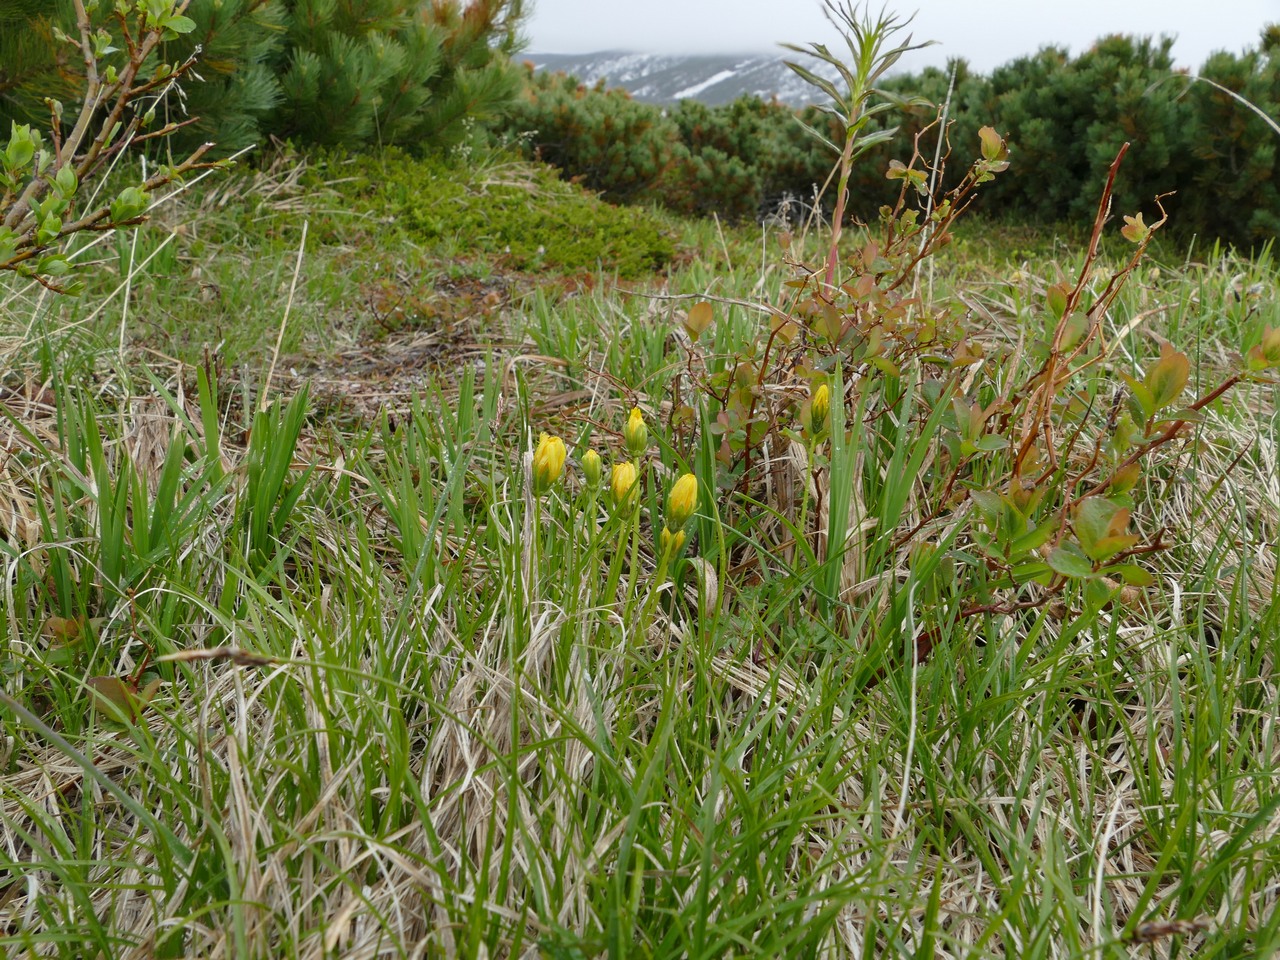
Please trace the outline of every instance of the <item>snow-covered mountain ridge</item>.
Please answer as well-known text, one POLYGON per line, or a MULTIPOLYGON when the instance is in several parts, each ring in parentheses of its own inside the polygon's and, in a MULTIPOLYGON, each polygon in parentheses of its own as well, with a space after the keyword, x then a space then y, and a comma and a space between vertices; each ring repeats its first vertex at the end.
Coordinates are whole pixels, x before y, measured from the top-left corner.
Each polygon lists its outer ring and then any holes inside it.
MULTIPOLYGON (((787 67, 783 57, 764 54, 660 55, 607 51, 584 54, 531 53, 523 57, 538 69, 571 74, 588 85, 604 79, 609 87, 624 87, 637 99, 657 103, 672 103, 685 97, 713 105, 727 103, 747 93, 767 99, 775 95, 783 102, 797 106, 824 101, 824 96, 787 67)), ((806 58, 789 56, 820 75, 833 75, 834 71, 806 58)))

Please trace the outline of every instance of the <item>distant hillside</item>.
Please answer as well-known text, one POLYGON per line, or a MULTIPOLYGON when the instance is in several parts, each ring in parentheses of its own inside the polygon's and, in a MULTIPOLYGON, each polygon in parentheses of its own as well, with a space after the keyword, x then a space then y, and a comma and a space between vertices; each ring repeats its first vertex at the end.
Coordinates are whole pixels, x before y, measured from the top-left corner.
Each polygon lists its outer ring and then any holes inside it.
MULTIPOLYGON (((638 100, 665 104, 689 97, 710 105, 728 103, 745 94, 753 94, 767 99, 775 95, 785 103, 799 106, 823 101, 823 95, 804 81, 785 65, 781 56, 754 54, 730 55, 655 55, 610 51, 584 54, 530 54, 525 57, 538 69, 572 74, 588 85, 604 79, 609 87, 624 87, 638 100)), ((797 57, 806 67, 826 75, 812 63, 797 57)))

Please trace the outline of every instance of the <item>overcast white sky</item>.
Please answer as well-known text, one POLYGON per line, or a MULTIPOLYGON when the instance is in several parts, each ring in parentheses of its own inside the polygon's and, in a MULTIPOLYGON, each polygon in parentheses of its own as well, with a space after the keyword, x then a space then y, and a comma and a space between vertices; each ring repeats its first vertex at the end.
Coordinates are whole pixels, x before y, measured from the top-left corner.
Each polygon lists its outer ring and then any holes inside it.
MULTIPOLYGON (((910 28, 916 40, 935 39, 943 42, 902 61, 907 70, 942 63, 950 56, 964 56, 982 72, 1048 44, 1066 45, 1077 54, 1099 36, 1115 32, 1178 36, 1172 52, 1180 65, 1198 67, 1212 50, 1226 49, 1235 52, 1255 44, 1263 24, 1280 21, 1280 0, 1059 0, 902 0, 889 8, 904 15, 917 14, 910 28)), ((532 0, 533 13, 527 27, 530 53, 573 53, 616 50, 658 53, 777 51, 777 42, 838 41, 824 19, 819 0, 532 0)), ((872 10, 879 11, 879 0, 873 0, 872 10)))

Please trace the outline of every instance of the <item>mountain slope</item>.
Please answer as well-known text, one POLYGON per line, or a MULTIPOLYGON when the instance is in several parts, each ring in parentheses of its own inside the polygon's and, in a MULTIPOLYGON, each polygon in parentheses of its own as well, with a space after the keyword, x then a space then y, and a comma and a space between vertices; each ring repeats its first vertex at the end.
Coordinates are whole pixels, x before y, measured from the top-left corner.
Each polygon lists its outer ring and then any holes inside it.
MULTIPOLYGON (((638 100, 657 103, 671 103, 684 98, 692 98, 711 105, 727 103, 742 95, 753 94, 766 99, 776 96, 783 102, 797 106, 823 102, 826 98, 786 66, 781 57, 764 54, 720 55, 658 55, 608 51, 586 54, 530 54, 526 57, 537 69, 569 73, 588 85, 603 79, 609 87, 624 87, 638 100)), ((835 75, 825 64, 805 62, 805 66, 824 76, 835 75)))

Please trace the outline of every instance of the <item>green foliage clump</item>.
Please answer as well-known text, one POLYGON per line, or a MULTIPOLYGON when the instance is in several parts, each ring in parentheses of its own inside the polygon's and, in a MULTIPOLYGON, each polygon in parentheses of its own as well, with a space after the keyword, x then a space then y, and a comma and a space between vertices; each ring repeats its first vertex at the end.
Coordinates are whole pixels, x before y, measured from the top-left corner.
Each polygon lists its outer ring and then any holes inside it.
MULTIPOLYGON (((1131 246, 1115 267, 1105 267, 1098 253, 1112 206, 1117 160, 1109 162, 1077 279, 1046 284, 1014 336, 996 320, 922 294, 921 267, 947 246, 956 220, 1013 167, 1009 145, 991 126, 980 127, 970 148, 979 157, 944 191, 945 170, 925 159, 919 146, 887 171, 900 196, 871 224, 844 231, 850 164, 865 144, 889 141, 889 132, 871 127, 873 83, 910 44, 884 49, 902 24, 887 13, 872 21, 846 1, 827 0, 828 12, 846 26, 853 66, 847 68, 816 43, 812 53, 841 67, 843 91, 800 69, 801 75, 830 93, 845 136, 823 271, 804 267, 761 308, 773 320, 735 350, 728 348, 710 300, 693 305, 681 319, 688 357, 672 364, 671 407, 688 404, 671 448, 721 493, 714 519, 732 533, 702 527, 700 542, 733 551, 734 561, 766 544, 750 566, 765 571, 773 562, 797 588, 792 601, 822 617, 840 617, 839 599, 854 590, 885 591, 848 620, 854 649, 871 649, 877 622, 890 624, 884 649, 915 665, 931 658, 951 624, 994 615, 1016 619, 1061 605, 1094 616, 1111 607, 1134 607, 1156 579, 1146 564, 1169 547, 1156 523, 1143 530, 1143 513, 1159 513, 1159 485, 1173 473, 1187 441, 1205 442, 1215 429, 1205 416, 1224 396, 1249 385, 1271 385, 1280 364, 1280 329, 1255 321, 1227 369, 1192 377, 1191 359, 1168 339, 1137 368, 1107 326, 1124 288, 1136 279, 1149 245, 1166 218, 1147 224, 1141 212, 1122 214, 1119 236, 1131 246), (763 503, 780 518, 771 544, 758 521, 763 503), (769 461, 782 448, 794 451, 789 474, 769 461), (904 571, 905 583, 872 571, 904 571)), ((1101 127, 1083 130, 1077 162, 1089 168, 1088 146, 1107 147, 1101 127)), ((1117 50, 1148 62, 1153 51, 1118 41, 1117 50)), ((1120 55, 1102 66, 1126 77, 1120 55)), ((1122 113, 1127 104, 1119 98, 1107 108, 1122 113)), ((1090 92, 1077 75, 1081 99, 1090 92)))
POLYGON ((54 26, 75 23, 73 3, 69 0, 0 0, 0 131, 7 131, 11 121, 27 124, 35 122, 43 124, 49 116, 44 101, 45 96, 65 101, 76 88, 75 79, 68 71, 78 52, 71 46, 58 44, 54 37, 54 26))
POLYGON ((198 27, 181 42, 180 57, 193 56, 199 46, 198 71, 202 81, 184 85, 181 116, 171 115, 169 120, 196 119, 186 136, 215 142, 224 154, 260 142, 264 131, 277 130, 278 118, 275 113, 282 103, 282 90, 277 78, 278 60, 287 35, 291 4, 278 0, 193 0, 188 12, 198 27))
POLYGON ((522 143, 529 155, 552 165, 609 200, 617 202, 651 202, 666 197, 677 172, 688 159, 688 151, 681 145, 677 129, 660 109, 634 100, 624 89, 605 89, 602 83, 589 88, 568 75, 537 73, 527 69, 525 93, 506 114, 503 129, 522 143))
POLYGON ((1117 200, 1132 208, 1179 187, 1176 168, 1171 164, 1183 139, 1173 87, 1148 89, 1172 73, 1171 40, 1114 36, 1105 38, 1073 60, 1064 49, 1047 48, 998 68, 989 79, 973 76, 959 86, 958 97, 962 127, 972 126, 971 116, 984 109, 1010 142, 1018 159, 1017 174, 993 188, 993 202, 1014 206, 1022 217, 1045 222, 1090 218, 1097 202, 1097 191, 1123 142, 1132 143, 1124 178, 1116 184, 1117 200))
MULTIPOLYGON (((179 143, 217 142, 224 153, 274 137, 324 145, 401 144, 447 148, 468 139, 473 123, 493 119, 519 92, 519 77, 507 57, 518 41, 516 31, 523 12, 522 0, 318 0, 192 0, 183 12, 196 27, 168 43, 164 56, 180 62, 195 57, 202 82, 184 83, 182 110, 169 109, 168 121, 193 121, 180 132, 179 143)), ((59 30, 73 35, 75 18, 71 2, 39 7, 24 0, 0 0, 0 23, 20 24, 18 29, 0 32, 0 121, 29 119, 51 93, 65 100, 80 95, 83 80, 63 67, 76 50, 57 38, 59 30)))
POLYGON ((515 41, 512 14, 518 14, 519 4, 506 0, 485 0, 469 3, 414 0, 365 0, 359 3, 336 4, 322 0, 294 0, 291 7, 286 57, 277 66, 283 100, 271 132, 315 143, 347 145, 369 143, 451 146, 466 139, 466 122, 489 120, 517 94, 518 80, 502 51, 515 41))
MULTIPOLYGON (((802 134, 793 110, 780 103, 748 95, 720 108, 685 99, 670 115, 690 156, 687 179, 690 189, 683 212, 703 215, 714 211, 733 220, 755 215, 767 200, 788 194, 811 198, 815 184, 821 184, 834 159, 820 145, 802 134)), ((821 124, 821 118, 811 115, 808 120, 821 124)))
POLYGON ((416 159, 400 149, 390 149, 375 157, 361 156, 344 163, 333 158, 321 163, 314 176, 335 176, 340 190, 356 208, 393 221, 417 242, 497 258, 517 269, 549 268, 568 273, 601 269, 624 278, 636 278, 664 267, 674 255, 674 243, 657 217, 641 208, 612 206, 573 185, 562 183, 550 169, 531 167, 522 163, 488 166, 469 172, 443 158, 416 159))
POLYGON ((1187 114, 1185 147, 1180 157, 1182 189, 1174 210, 1179 218, 1197 225, 1206 235, 1263 242, 1280 234, 1280 135, 1264 118, 1231 95, 1241 97, 1274 121, 1280 120, 1280 31, 1274 26, 1263 32, 1262 48, 1237 55, 1225 52, 1214 53, 1198 73, 1206 82, 1193 82, 1185 90, 1171 84, 1172 91, 1181 95, 1183 111, 1187 114))
POLYGON ((734 221, 755 216, 764 200, 788 193, 807 197, 825 177, 831 163, 821 147, 803 136, 792 108, 748 96, 723 107, 711 107, 689 99, 668 110, 632 99, 624 89, 606 89, 602 82, 589 87, 564 74, 536 73, 527 69, 524 95, 505 116, 500 131, 522 144, 527 156, 547 162, 613 202, 654 202, 683 215, 717 215, 734 221))
POLYGON ((1117 203, 1129 208, 1148 207, 1157 195, 1171 194, 1165 202, 1172 228, 1185 234, 1194 232, 1249 246, 1275 237, 1280 220, 1276 131, 1250 105, 1271 118, 1280 116, 1280 65, 1264 31, 1260 48, 1241 54, 1215 53, 1200 70, 1205 83, 1173 67, 1172 40, 1108 36, 1074 59, 1053 47, 998 68, 989 78, 970 76, 957 87, 960 136, 970 136, 981 114, 1007 136, 1017 160, 1015 174, 994 187, 992 200, 1013 216, 1041 223, 1090 217, 1096 203, 1095 195, 1122 143, 1132 144, 1123 172, 1114 186, 1117 203))

